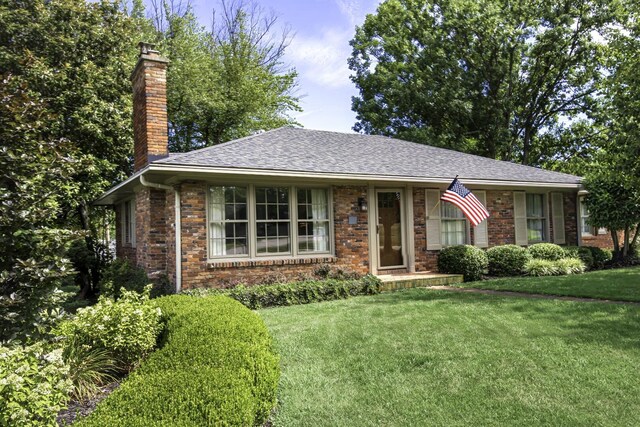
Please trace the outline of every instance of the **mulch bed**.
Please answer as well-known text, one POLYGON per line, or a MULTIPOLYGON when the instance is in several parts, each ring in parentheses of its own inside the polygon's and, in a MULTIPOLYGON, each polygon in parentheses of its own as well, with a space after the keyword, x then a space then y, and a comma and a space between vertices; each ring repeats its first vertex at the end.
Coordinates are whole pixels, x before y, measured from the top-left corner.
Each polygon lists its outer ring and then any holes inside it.
POLYGON ((112 383, 100 388, 100 391, 91 399, 84 401, 73 401, 69 402, 68 408, 60 412, 57 417, 58 426, 68 426, 78 419, 89 415, 95 409, 97 404, 105 398, 121 384, 118 382, 114 382, 112 383))

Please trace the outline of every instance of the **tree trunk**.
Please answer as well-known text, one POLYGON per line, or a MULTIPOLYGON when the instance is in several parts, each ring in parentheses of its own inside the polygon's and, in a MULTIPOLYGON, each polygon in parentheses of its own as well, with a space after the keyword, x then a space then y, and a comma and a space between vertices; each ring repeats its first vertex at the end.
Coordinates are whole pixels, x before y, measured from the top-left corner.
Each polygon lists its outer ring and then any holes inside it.
MULTIPOLYGON (((95 292, 95 285, 97 284, 96 273, 90 266, 86 265, 79 269, 78 273, 80 278, 81 288, 79 295, 79 298, 84 299, 94 296, 95 292)), ((89 211, 88 205, 85 201, 81 201, 78 207, 78 211, 82 230, 85 231, 85 241, 88 249, 91 253, 95 253, 95 250, 91 233, 89 211)))
POLYGON ((635 248, 637 244, 639 239, 638 239, 640 232, 640 223, 638 224, 637 224, 634 235, 634 237, 630 245, 630 246, 635 248))
POLYGON ((629 238, 630 228, 629 226, 625 226, 623 237, 624 241, 623 242, 623 253, 622 255, 623 259, 627 259, 629 252, 629 238))
POLYGON ((619 261, 621 257, 619 243, 618 234, 616 230, 610 230, 611 235, 614 246, 614 259, 619 261))

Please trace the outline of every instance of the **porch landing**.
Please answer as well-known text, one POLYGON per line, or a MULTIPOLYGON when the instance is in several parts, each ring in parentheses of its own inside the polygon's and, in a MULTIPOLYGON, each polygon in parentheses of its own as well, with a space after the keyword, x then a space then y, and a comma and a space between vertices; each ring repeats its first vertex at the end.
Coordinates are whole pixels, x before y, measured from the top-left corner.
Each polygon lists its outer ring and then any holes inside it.
POLYGON ((463 282, 463 276, 455 274, 441 274, 428 272, 420 273, 377 274, 377 277, 382 281, 381 292, 419 287, 440 286, 444 286, 463 282))

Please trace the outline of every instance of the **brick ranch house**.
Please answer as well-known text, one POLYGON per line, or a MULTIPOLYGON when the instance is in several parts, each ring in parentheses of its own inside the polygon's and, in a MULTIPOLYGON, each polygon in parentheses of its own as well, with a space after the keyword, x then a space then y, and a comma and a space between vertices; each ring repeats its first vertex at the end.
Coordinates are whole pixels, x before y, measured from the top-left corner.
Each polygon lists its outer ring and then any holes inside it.
POLYGON ((325 263, 367 274, 435 271, 438 251, 445 246, 465 243, 484 248, 505 244, 529 245, 538 241, 572 245, 601 243, 597 232, 586 225, 587 212, 580 207, 581 186, 579 177, 384 137, 308 130, 289 126, 187 153, 168 154, 166 102, 166 68, 168 63, 151 45, 141 44, 141 55, 132 76, 134 99, 135 174, 106 192, 95 204, 114 206, 116 217, 116 256, 129 259, 152 275, 166 273, 178 290, 203 286, 221 286, 236 278, 252 283, 269 274, 279 273, 293 280, 325 263), (486 205, 492 217, 473 228, 456 207, 438 200, 455 175, 486 205))

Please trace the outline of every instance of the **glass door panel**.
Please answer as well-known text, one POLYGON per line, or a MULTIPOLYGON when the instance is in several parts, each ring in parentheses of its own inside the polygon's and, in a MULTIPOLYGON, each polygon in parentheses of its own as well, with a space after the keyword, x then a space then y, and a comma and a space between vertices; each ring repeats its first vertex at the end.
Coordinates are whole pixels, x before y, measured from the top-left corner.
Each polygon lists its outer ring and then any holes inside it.
POLYGON ((402 212, 402 194, 398 191, 377 191, 377 209, 378 221, 377 225, 379 254, 379 268, 398 267, 404 266, 403 253, 402 212))

